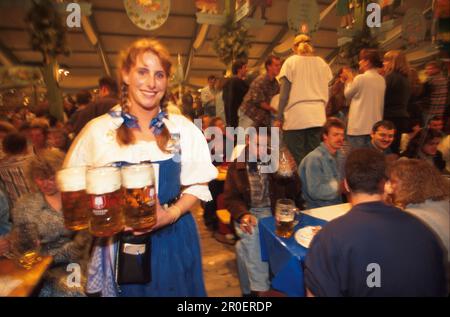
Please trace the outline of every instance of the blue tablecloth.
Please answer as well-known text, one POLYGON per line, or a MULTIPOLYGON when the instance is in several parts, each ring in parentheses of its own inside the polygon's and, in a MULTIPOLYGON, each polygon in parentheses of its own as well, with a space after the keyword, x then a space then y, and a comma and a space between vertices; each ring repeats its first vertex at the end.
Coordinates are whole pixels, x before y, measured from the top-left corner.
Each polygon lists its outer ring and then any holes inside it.
POLYGON ((308 250, 296 242, 294 235, 297 230, 304 227, 309 226, 325 225, 327 221, 313 217, 308 215, 302 214, 300 221, 294 229, 294 234, 288 239, 278 237, 275 233, 275 221, 274 217, 265 218, 259 221, 259 227, 261 247, 261 256, 263 261, 267 261, 273 274, 272 283, 272 287, 290 296, 305 296, 304 282, 303 277, 303 264, 308 250))

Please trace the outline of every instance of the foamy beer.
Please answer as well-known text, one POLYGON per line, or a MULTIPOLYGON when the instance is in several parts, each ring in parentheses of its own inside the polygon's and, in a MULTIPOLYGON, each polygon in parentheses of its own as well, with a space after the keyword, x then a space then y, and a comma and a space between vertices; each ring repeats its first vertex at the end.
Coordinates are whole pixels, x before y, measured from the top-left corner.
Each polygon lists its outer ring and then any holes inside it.
POLYGON ((154 226, 156 222, 156 199, 154 173, 152 165, 148 164, 136 164, 138 165, 133 165, 122 167, 121 171, 122 175, 122 185, 124 193, 124 211, 125 225, 136 230, 148 229, 154 226))
POLYGON ((278 199, 276 203, 275 217, 276 223, 276 228, 275 233, 279 236, 284 238, 288 238, 292 235, 294 227, 295 213, 295 204, 292 200, 288 199, 278 199))
POLYGON ((90 211, 90 216, 89 229, 92 234, 98 237, 106 237, 111 236, 121 231, 124 225, 123 220, 122 207, 121 178, 120 169, 116 167, 100 167, 98 168, 88 168, 86 175, 86 191, 89 197, 90 211))
POLYGON ((86 229, 89 224, 89 208, 88 197, 86 191, 86 171, 85 167, 75 167, 71 168, 63 169, 57 172, 56 176, 58 187, 61 192, 62 204, 65 226, 68 230, 79 230, 86 229))

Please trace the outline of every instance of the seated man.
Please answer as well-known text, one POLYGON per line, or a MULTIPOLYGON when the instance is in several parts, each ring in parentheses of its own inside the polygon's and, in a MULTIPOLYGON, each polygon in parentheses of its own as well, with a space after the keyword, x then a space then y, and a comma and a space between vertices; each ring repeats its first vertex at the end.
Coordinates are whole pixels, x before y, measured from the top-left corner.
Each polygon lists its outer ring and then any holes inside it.
POLYGON ((344 140, 344 135, 345 125, 341 120, 331 117, 326 122, 322 129, 321 135, 322 141, 320 145, 306 156, 301 162, 298 169, 303 188, 302 192, 306 205, 307 209, 315 208, 342 203, 342 192, 340 166, 343 161, 344 156, 341 150, 344 140))
POLYGON ((352 209, 346 214, 329 222, 313 239, 305 263, 305 285, 308 295, 315 296, 447 296, 445 276, 444 252, 433 232, 417 218, 393 206, 386 205, 382 200, 386 178, 385 173, 386 164, 382 153, 372 149, 361 148, 350 152, 345 164, 345 185, 351 196, 352 209), (420 262, 416 259, 427 259, 420 262))
POLYGON ((372 128, 371 137, 371 142, 369 143, 369 147, 378 151, 384 154, 386 159, 388 163, 397 160, 399 156, 391 150, 391 146, 394 141, 395 135, 395 128, 394 124, 390 121, 386 120, 382 120, 375 123, 372 128))
MULTIPOLYGON (((283 179, 279 178, 273 173, 267 173, 260 161, 261 157, 258 153, 268 153, 264 150, 270 141, 269 137, 261 132, 250 135, 250 143, 243 152, 245 156, 245 161, 240 157, 229 166, 224 187, 224 198, 225 206, 231 214, 233 220, 235 220, 236 233, 240 238, 236 245, 238 268, 241 289, 244 295, 258 295, 270 289, 268 262, 262 262, 258 226, 258 220, 271 216, 277 199, 282 198, 298 199, 300 195, 300 184, 298 176, 295 172, 292 177, 283 179), (258 163, 251 159, 258 157, 258 163)), ((295 166, 295 161, 291 157, 291 164, 295 166)))

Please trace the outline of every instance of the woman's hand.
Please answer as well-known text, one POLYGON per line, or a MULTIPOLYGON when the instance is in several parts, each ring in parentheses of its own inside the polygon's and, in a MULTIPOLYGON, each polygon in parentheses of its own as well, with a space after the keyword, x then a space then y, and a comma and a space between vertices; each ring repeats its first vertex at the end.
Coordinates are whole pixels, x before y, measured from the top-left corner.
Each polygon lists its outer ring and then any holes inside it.
POLYGON ((156 224, 152 227, 148 229, 144 230, 133 230, 133 229, 129 227, 125 227, 124 231, 126 232, 130 232, 131 231, 133 235, 137 236, 145 234, 156 230, 160 228, 173 223, 176 219, 174 219, 174 214, 168 211, 170 210, 166 209, 165 209, 160 205, 158 200, 157 199, 156 206, 156 224))

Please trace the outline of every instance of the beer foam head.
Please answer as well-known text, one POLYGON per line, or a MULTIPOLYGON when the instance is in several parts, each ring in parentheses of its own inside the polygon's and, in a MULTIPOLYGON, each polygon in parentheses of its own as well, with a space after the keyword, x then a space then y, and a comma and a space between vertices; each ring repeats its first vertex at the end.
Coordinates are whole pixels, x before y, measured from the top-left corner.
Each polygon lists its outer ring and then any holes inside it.
POLYGON ((138 165, 133 165, 122 167, 121 171, 122 177, 122 186, 129 189, 142 188, 146 186, 154 184, 154 175, 152 166, 148 164, 140 164, 138 165))
POLYGON ((120 189, 121 183, 120 169, 116 167, 101 167, 99 168, 91 168, 87 170, 86 177, 86 190, 88 194, 92 194, 99 195, 107 193, 111 193, 116 191, 120 189))
POLYGON ((86 188, 86 167, 75 167, 63 169, 57 172, 56 177, 58 186, 60 191, 65 192, 73 192, 87 189, 86 188))

